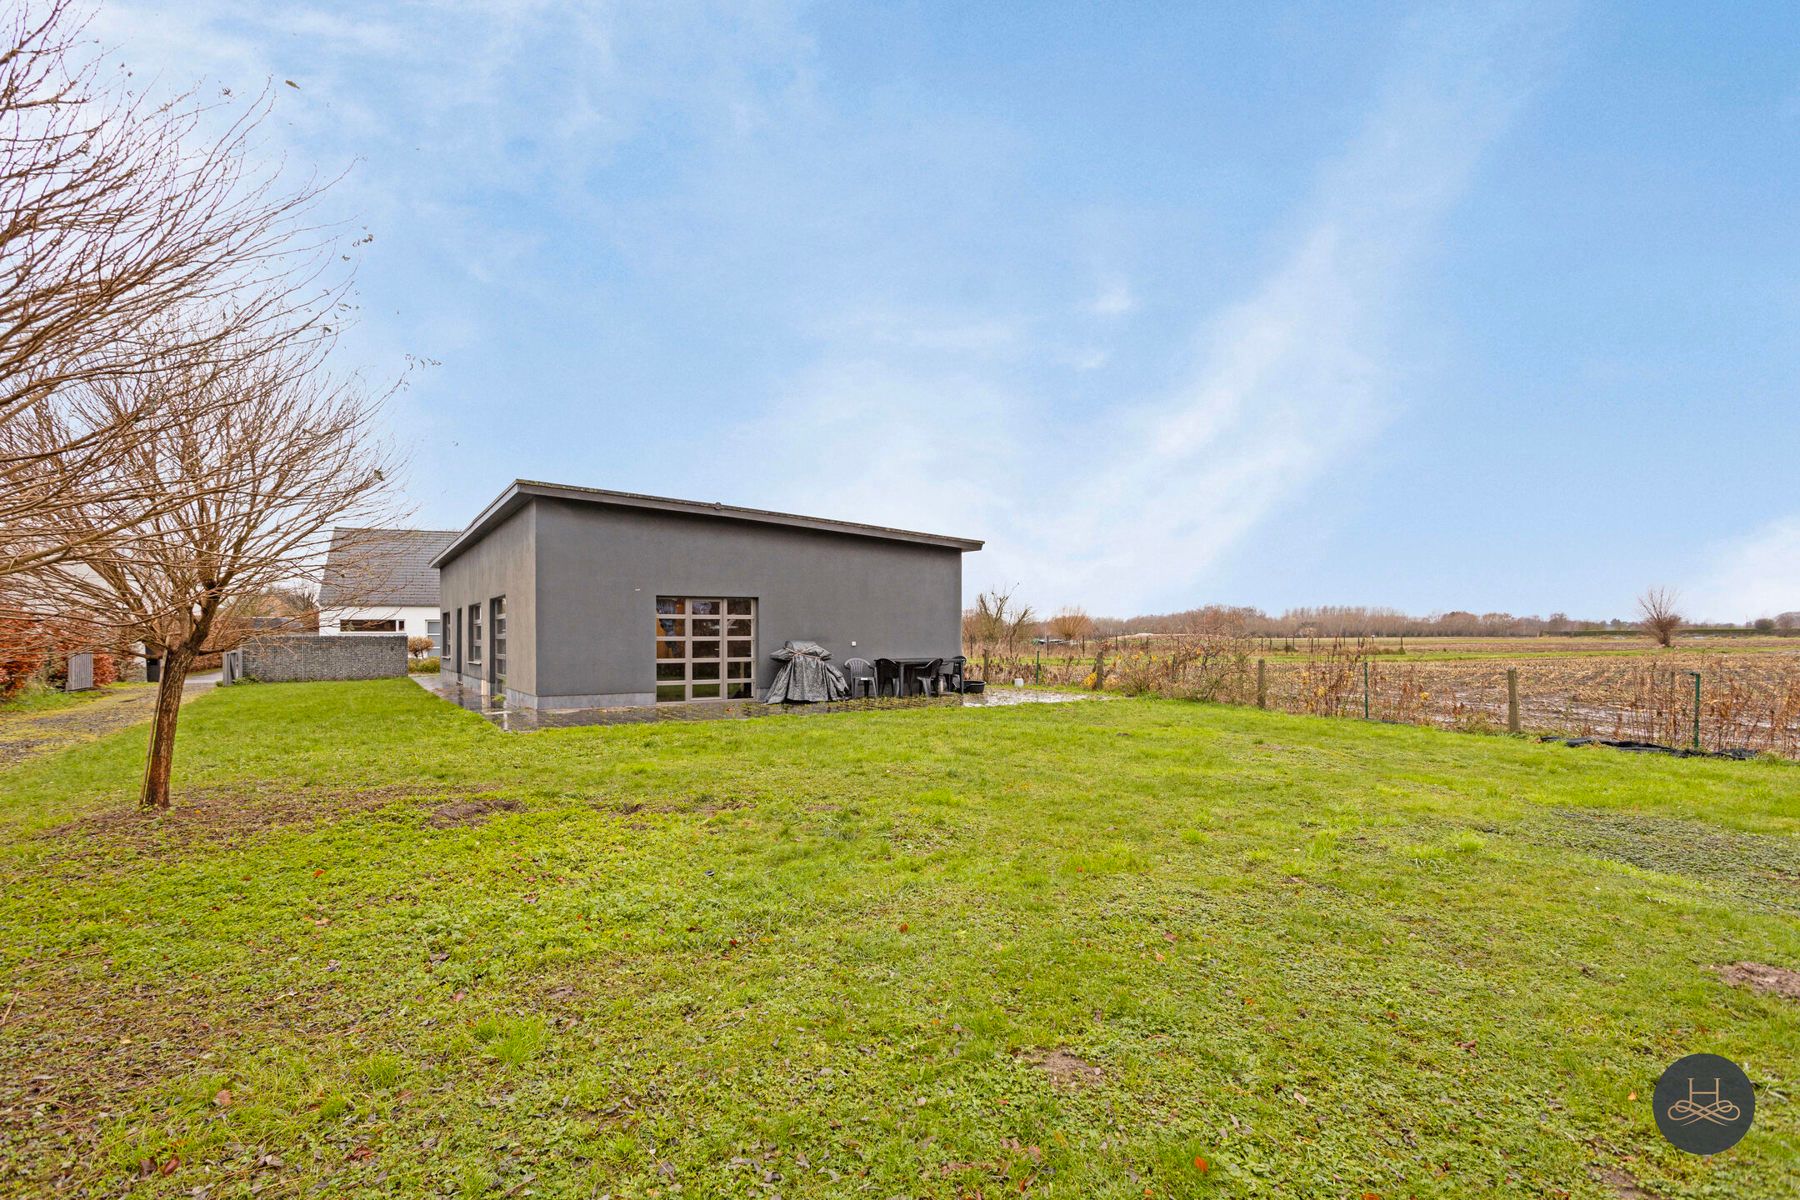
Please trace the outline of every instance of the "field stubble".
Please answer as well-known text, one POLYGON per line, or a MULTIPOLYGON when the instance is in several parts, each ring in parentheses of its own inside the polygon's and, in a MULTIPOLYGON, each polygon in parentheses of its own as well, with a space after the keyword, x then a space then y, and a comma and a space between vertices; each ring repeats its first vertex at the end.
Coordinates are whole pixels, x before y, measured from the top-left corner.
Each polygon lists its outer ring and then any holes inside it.
MULTIPOLYGON (((1532 639, 1519 639, 1524 648, 1510 655, 1496 640, 1440 639, 1455 646, 1434 646, 1431 639, 1409 639, 1404 655, 1374 642, 1302 642, 1270 652, 1262 641, 1217 633, 1091 643, 1086 653, 990 655, 988 670, 996 679, 1019 678, 1052 686, 1095 687, 1131 694, 1253 705, 1259 703, 1258 668, 1262 663, 1262 702, 1270 709, 1299 714, 1354 717, 1467 731, 1505 731, 1509 715, 1508 670, 1516 670, 1519 726, 1523 732, 1641 741, 1713 751, 1748 750, 1800 759, 1800 650, 1790 644, 1695 645, 1663 651, 1630 642, 1601 652, 1547 653, 1532 639), (1698 739, 1695 735, 1695 677, 1699 679, 1698 739)), ((982 677, 979 654, 970 656, 973 676, 982 677)))

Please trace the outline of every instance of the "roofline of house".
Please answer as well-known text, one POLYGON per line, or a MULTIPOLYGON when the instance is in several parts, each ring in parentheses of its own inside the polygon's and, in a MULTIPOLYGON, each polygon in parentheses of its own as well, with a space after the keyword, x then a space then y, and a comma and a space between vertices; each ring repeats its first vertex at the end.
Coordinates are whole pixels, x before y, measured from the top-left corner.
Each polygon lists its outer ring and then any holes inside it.
POLYGON ((453 541, 428 564, 441 568, 501 521, 533 499, 543 498, 734 520, 760 524, 921 544, 967 552, 980 550, 985 543, 980 540, 743 507, 528 480, 515 480, 453 541))
POLYGON ((363 527, 337 526, 332 529, 334 537, 339 534, 374 533, 423 534, 434 534, 457 535, 463 532, 463 528, 445 529, 428 529, 409 527, 363 527))

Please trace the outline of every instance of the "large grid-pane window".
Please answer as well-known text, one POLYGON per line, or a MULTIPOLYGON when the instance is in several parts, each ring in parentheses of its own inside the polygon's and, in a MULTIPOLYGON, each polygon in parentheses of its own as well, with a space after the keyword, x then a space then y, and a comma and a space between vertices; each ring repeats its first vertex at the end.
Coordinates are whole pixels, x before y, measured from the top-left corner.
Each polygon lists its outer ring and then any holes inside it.
POLYGON ((490 664, 491 681, 494 688, 503 688, 506 680, 507 627, 505 604, 505 596, 491 598, 490 607, 489 635, 491 643, 490 664))
POLYGON ((443 639, 445 623, 442 619, 429 619, 427 623, 427 634, 431 640, 432 645, 431 654, 441 658, 444 648, 443 639))
POLYGON ((752 699, 755 660, 755 600, 748 597, 659 597, 656 601, 655 663, 657 703, 668 703, 695 700, 752 699))
POLYGON ((478 603, 468 605, 467 663, 472 666, 479 666, 482 661, 482 606, 478 603))

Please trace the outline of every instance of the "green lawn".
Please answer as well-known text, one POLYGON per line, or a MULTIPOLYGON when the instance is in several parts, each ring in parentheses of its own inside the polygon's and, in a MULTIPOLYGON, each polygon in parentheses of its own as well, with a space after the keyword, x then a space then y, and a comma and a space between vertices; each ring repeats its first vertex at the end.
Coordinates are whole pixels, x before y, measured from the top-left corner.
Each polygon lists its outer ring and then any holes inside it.
POLYGON ((77 692, 68 692, 48 687, 32 686, 0 702, 0 717, 15 715, 47 713, 81 706, 110 693, 131 686, 116 684, 107 687, 77 692))
POLYGON ((1800 1194, 1800 1005, 1726 985, 1710 968, 1740 959, 1800 968, 1800 765, 1658 758, 1149 700, 503 734, 404 681, 227 688, 186 708, 175 781, 185 806, 161 822, 132 814, 142 728, 0 773, 0 1194, 169 1196, 767 1197, 1516 1196, 1771 1196, 1800 1194), (1756 1128, 1714 1160, 1680 1155, 1654 1132, 1648 1096, 1664 1065, 1700 1049, 1737 1059, 1759 1087, 1756 1128))

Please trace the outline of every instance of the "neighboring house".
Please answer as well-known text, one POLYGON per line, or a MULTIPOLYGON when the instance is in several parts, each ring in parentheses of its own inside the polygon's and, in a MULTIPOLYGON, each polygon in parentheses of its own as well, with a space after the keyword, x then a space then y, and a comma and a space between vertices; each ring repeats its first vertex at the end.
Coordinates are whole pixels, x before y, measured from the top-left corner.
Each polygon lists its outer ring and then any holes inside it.
POLYGON ((980 541, 833 520, 578 487, 517 480, 437 556, 445 643, 442 670, 524 707, 571 708, 762 697, 778 667, 771 654, 789 640, 819 642, 840 662, 851 657, 951 657, 960 652, 963 553, 981 549, 980 541))
POLYGON ((320 634, 403 633, 410 637, 431 636, 435 653, 442 653, 438 574, 430 561, 456 538, 460 531, 440 530, 342 528, 334 530, 318 594, 320 634))

